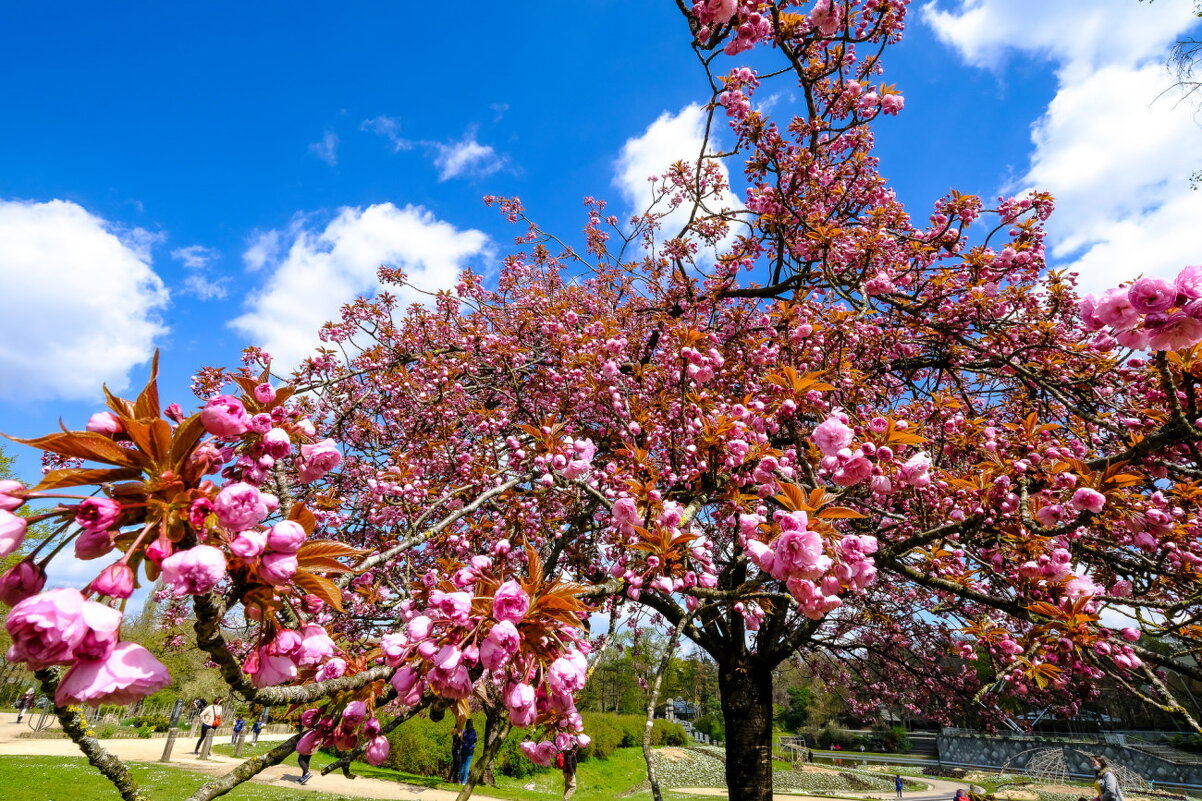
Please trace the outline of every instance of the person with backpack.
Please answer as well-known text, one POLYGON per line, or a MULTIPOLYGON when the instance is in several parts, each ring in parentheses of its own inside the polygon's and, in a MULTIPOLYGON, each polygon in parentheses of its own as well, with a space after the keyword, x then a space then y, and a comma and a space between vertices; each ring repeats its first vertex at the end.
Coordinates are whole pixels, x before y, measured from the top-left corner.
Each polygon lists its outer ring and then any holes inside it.
POLYGON ((460 738, 459 755, 459 773, 454 779, 463 786, 467 783, 478 737, 473 721, 469 718, 466 723, 460 738))
POLYGON ((200 735, 193 753, 198 755, 206 737, 221 725, 222 705, 223 698, 218 697, 210 704, 205 706, 200 713, 199 717, 200 723, 200 735))
POLYGON ((245 719, 240 715, 238 715, 232 727, 231 740, 231 745, 236 745, 239 736, 245 727, 245 719))
POLYGON ((21 723, 24 715, 28 712, 31 712, 34 706, 34 691, 31 689, 25 692, 18 700, 16 705, 17 715, 16 723, 21 723))
POLYGON ((903 781, 899 774, 895 774, 895 782, 896 798, 901 801, 903 794, 903 788, 904 786, 903 781))
POLYGON ((1106 758, 1099 755, 1090 756, 1091 763, 1095 773, 1095 785, 1098 793, 1097 797, 1098 801, 1125 801, 1120 787, 1117 774, 1106 758))
POLYGON ((563 801, 570 801, 577 788, 576 776, 577 764, 577 756, 574 748, 570 748, 558 753, 555 760, 556 766, 563 772, 564 786, 563 801))
POLYGON ((260 717, 253 723, 251 728, 252 734, 252 745, 257 745, 259 737, 264 727, 264 721, 262 717, 260 717))

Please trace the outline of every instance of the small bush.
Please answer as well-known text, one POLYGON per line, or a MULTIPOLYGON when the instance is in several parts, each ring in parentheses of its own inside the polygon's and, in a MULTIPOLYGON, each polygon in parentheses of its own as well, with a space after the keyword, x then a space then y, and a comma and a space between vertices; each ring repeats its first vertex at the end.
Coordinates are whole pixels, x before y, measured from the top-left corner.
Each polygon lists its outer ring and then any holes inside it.
POLYGON ((592 738, 592 742, 582 753, 582 757, 589 758, 607 759, 617 748, 621 746, 624 738, 623 729, 612 719, 618 716, 611 715, 586 713, 582 716, 586 733, 592 738))
POLYGON ((122 723, 142 729, 148 726, 152 732, 165 732, 169 730, 170 726, 170 721, 167 716, 158 714, 134 717, 122 723))
POLYGON ((689 744, 689 738, 682 725, 664 720, 655 720, 652 728, 651 745, 684 747, 689 744))
POLYGON ((451 765, 451 726, 449 722, 436 723, 425 718, 415 717, 404 722, 388 735, 391 748, 384 767, 425 776, 440 777, 446 775, 451 765))
POLYGON ((520 750, 520 744, 523 739, 523 732, 515 731, 510 734, 502 744, 494 760, 494 771, 502 775, 517 779, 521 779, 531 776, 544 769, 531 762, 520 750))

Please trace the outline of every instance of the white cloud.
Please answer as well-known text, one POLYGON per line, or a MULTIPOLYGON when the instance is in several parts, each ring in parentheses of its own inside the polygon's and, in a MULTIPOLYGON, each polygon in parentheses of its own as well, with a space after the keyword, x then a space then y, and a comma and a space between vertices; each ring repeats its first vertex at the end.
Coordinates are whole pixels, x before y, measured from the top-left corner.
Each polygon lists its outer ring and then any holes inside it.
POLYGON ((309 145, 309 153, 332 167, 337 166, 338 161, 337 152, 337 148, 340 141, 339 137, 331 131, 327 130, 320 141, 309 145))
POLYGON ((483 145, 476 141, 474 133, 468 132, 461 141, 447 143, 433 143, 436 152, 435 165, 439 171, 439 180, 444 181, 461 177, 485 177, 499 171, 503 166, 503 161, 491 146, 483 145))
POLYGON ((219 251, 199 245, 192 245, 171 251, 171 257, 182 263, 189 272, 184 279, 184 293, 203 300, 224 299, 228 294, 229 277, 210 277, 210 267, 220 256, 219 251))
MULTIPOLYGON (((318 346, 317 333, 324 322, 337 319, 340 307, 358 296, 369 295, 378 288, 377 269, 382 264, 403 268, 412 284, 429 293, 452 286, 469 258, 486 254, 487 235, 475 230, 459 230, 422 207, 408 206, 399 208, 387 202, 365 208, 343 208, 322 231, 307 228, 298 218, 288 233, 261 234, 244 256, 247 262, 273 270, 262 290, 249 300, 250 311, 231 322, 231 326, 273 355, 280 366, 296 364, 318 346), (274 234, 274 252, 260 245, 274 234)), ((389 291, 400 296, 401 303, 428 301, 428 296, 390 286, 389 291)))
POLYGON ((1180 101, 1165 63, 1172 44, 1198 22, 1183 3, 1136 4, 1122 0, 1077 0, 1049 4, 1036 0, 963 0, 955 10, 941 10, 934 2, 924 6, 924 15, 939 37, 972 65, 998 69, 1010 55, 1037 56, 1053 63, 1057 80, 1057 93, 1032 128, 1033 149, 1027 170, 1008 190, 1043 189, 1055 195, 1058 208, 1048 224, 1053 264, 1080 272, 1082 285, 1090 291, 1104 289, 1141 274, 1171 275, 1188 263, 1200 261, 1195 230, 1202 215, 1202 193, 1190 190, 1188 176, 1202 166, 1202 133, 1193 103, 1180 101))
POLYGON ((363 121, 360 126, 360 130, 371 132, 388 140, 392 146, 394 152, 412 149, 415 143, 400 137, 400 119, 385 115, 363 121))
MULTIPOLYGON (((663 182, 653 183, 649 178, 665 175, 676 161, 695 163, 701 153, 705 134, 706 110, 697 104, 689 104, 676 114, 664 112, 641 134, 626 141, 615 164, 614 182, 631 214, 642 214, 648 211, 658 191, 662 191, 663 182)), ((662 230, 665 237, 676 236, 689 219, 692 210, 687 203, 670 211, 662 220, 662 230)), ((705 204, 711 213, 740 206, 739 199, 728 190, 718 197, 706 199, 705 204)), ((668 212, 667 200, 659 200, 653 212, 658 213, 668 212)), ((724 181, 729 181, 729 173, 724 163, 719 165, 724 181)), ((715 150, 711 139, 709 150, 715 150)))
POLYGON ((72 202, 55 200, 43 203, 0 200, 0 271, 5 289, 0 295, 0 396, 12 399, 37 398, 91 399, 98 396, 102 382, 117 392, 129 387, 129 370, 151 358, 157 339, 167 332, 158 315, 170 297, 151 265, 149 247, 158 237, 139 228, 119 234, 114 226, 72 202))

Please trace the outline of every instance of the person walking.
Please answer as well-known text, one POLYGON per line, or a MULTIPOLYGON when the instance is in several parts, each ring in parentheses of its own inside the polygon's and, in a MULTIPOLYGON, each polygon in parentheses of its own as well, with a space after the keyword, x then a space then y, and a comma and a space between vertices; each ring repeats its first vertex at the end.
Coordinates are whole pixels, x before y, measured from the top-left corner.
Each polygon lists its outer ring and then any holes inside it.
POLYGON ((239 736, 245 727, 245 719, 240 715, 238 715, 232 727, 231 740, 231 745, 236 745, 239 736))
POLYGON ((23 693, 16 703, 17 717, 16 722, 21 723, 24 715, 32 710, 34 703, 34 691, 31 689, 23 693))
POLYGON ((298 765, 303 772, 299 780, 299 784, 303 785, 308 782, 312 775, 310 769, 311 753, 300 753, 298 756, 298 765))
POLYGON ((570 801, 577 789, 576 775, 577 765, 577 756, 574 748, 569 748, 561 753, 558 761, 563 774, 564 786, 563 801, 570 801))
POLYGON ((900 801, 903 796, 903 781, 899 774, 895 774, 895 784, 896 798, 900 801))
POLYGON ((1092 766, 1095 772, 1095 784, 1099 801, 1125 801, 1119 785, 1117 773, 1105 757, 1098 755, 1090 756, 1092 766))
POLYGON ((459 771, 456 781, 462 785, 467 783, 478 737, 473 722, 469 717, 466 723, 461 736, 459 771))
POLYGON ((252 732, 252 745, 257 745, 259 737, 264 727, 264 722, 261 716, 253 723, 251 728, 252 732))
POLYGON ((222 710, 222 698, 218 697, 214 699, 213 703, 205 706, 199 714, 200 725, 200 734, 193 754, 199 754, 205 739, 209 734, 220 726, 222 710))

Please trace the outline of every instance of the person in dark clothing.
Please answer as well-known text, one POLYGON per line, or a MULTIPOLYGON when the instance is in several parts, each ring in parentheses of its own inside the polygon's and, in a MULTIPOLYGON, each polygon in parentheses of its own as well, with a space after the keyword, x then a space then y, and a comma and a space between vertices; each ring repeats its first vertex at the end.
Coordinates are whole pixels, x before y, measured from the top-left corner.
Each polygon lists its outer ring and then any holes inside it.
POLYGON ((577 756, 574 748, 570 748, 561 753, 562 760, 561 769, 563 774, 564 786, 563 801, 570 801, 577 788, 576 776, 577 764, 577 756))
POLYGON ((896 798, 900 801, 903 796, 903 788, 904 786, 903 781, 900 775, 895 775, 895 782, 896 798))
POLYGON ((310 768, 311 754, 298 754, 298 765, 302 771, 302 775, 299 780, 299 784, 303 785, 308 782, 312 775, 310 768))
POLYGON ((477 741, 477 734, 473 722, 469 717, 462 732, 459 753, 459 772, 455 780, 463 786, 467 783, 477 741))

